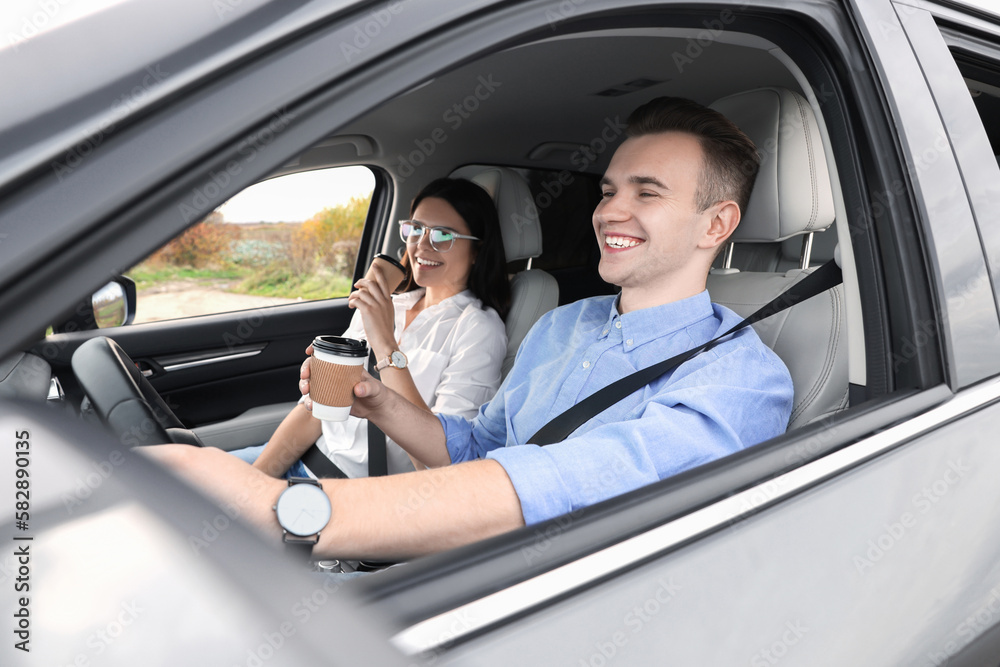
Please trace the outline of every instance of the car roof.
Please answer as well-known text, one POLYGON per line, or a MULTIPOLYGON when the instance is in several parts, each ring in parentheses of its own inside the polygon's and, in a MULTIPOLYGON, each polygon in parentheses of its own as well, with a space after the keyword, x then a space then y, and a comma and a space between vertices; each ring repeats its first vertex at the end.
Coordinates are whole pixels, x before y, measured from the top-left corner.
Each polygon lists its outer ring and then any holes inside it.
MULTIPOLYGON (((730 94, 762 86, 781 86, 797 91, 802 90, 788 67, 770 52, 774 45, 761 38, 742 34, 716 35, 708 49, 692 41, 692 31, 672 28, 624 28, 546 38, 517 45, 447 71, 380 106, 336 134, 374 137, 380 152, 369 161, 398 173, 401 163, 412 160, 414 151, 425 153, 420 159, 443 174, 467 162, 469 154, 484 163, 542 169, 603 172, 612 151, 602 147, 602 139, 620 135, 628 113, 643 102, 661 95, 688 97, 705 104, 730 94), (577 150, 589 146, 597 150, 596 160, 582 159, 577 150)), ((315 148, 308 156, 320 162, 337 160, 335 143, 315 148)))
POLYGON ((957 6, 967 9, 976 10, 996 17, 1000 17, 1000 9, 995 0, 931 0, 938 4, 951 7, 957 6))
POLYGON ((179 90, 212 76, 222 66, 230 67, 256 56, 309 27, 366 4, 358 0, 322 0, 290 2, 271 0, 179 0, 170 3, 106 0, 82 5, 18 0, 6 4, 0 20, 0 88, 18 93, 0 99, 0 144, 6 148, 0 156, 0 188, 31 169, 50 163, 56 156, 88 139, 95 140, 126 117, 154 108, 179 90))

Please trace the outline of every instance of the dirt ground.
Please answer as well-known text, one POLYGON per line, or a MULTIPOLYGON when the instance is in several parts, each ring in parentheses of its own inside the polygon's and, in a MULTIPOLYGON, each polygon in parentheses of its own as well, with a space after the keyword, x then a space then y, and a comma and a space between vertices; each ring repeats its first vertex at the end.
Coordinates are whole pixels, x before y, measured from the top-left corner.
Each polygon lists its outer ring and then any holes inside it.
POLYGON ((148 322, 255 308, 296 302, 299 299, 264 297, 232 293, 225 290, 230 285, 224 281, 175 281, 159 285, 152 289, 139 291, 137 297, 137 311, 135 323, 148 322))

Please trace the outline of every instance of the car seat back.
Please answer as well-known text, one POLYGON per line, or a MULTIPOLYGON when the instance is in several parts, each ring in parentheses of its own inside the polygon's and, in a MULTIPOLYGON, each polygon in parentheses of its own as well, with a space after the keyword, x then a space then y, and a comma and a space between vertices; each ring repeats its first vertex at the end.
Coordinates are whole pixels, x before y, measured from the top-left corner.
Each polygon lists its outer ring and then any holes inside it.
MULTIPOLYGON (((776 88, 764 88, 722 98, 710 106, 726 115, 754 140, 763 157, 751 201, 730 241, 739 244, 776 244, 828 229, 836 218, 829 172, 816 118, 808 102, 794 91, 776 88)), ((789 369, 794 385, 794 402, 788 428, 818 420, 848 406, 848 360, 843 287, 839 286, 754 325, 761 339, 779 355, 789 369)), ((806 256, 805 267, 782 271, 741 271, 730 266, 710 273, 707 286, 713 301, 726 306, 745 317, 812 271, 806 256)))
POLYGON ((555 277, 544 271, 530 268, 530 260, 542 253, 542 233, 539 218, 528 183, 522 176, 512 169, 500 167, 467 166, 452 172, 451 177, 469 179, 483 187, 492 197, 498 210, 507 262, 529 259, 528 268, 511 276, 511 307, 505 322, 508 344, 502 371, 504 378, 512 366, 517 350, 531 326, 545 313, 558 305, 559 288, 555 277))

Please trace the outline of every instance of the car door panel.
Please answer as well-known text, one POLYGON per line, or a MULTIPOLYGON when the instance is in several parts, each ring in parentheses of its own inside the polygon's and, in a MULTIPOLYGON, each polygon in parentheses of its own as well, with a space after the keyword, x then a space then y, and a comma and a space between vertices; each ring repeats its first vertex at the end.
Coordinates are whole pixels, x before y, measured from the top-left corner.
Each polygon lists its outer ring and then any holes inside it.
POLYGON ((144 371, 152 371, 149 380, 184 424, 190 428, 235 417, 249 408, 299 399, 298 374, 307 347, 316 335, 342 332, 347 328, 352 314, 345 299, 327 300, 151 323, 90 332, 51 336, 34 350, 40 356, 51 359, 56 370, 67 367, 73 352, 82 342, 96 335, 106 335, 114 339, 144 371))
POLYGON ((151 383, 173 406, 176 413, 187 426, 193 427, 230 418, 249 408, 298 399, 298 370, 306 355, 305 350, 316 335, 342 332, 348 327, 352 312, 346 307, 346 298, 179 320, 163 324, 132 327, 122 331, 119 342, 138 364, 148 358, 163 366, 162 360, 181 354, 196 356, 207 354, 224 360, 213 363, 188 362, 196 365, 175 364, 178 368, 150 376, 151 383), (234 352, 233 357, 222 356, 234 352), (248 356, 236 358, 241 353, 248 356))
MULTIPOLYGON (((788 658, 790 664, 818 665, 865 664, 880 665, 941 664, 1000 623, 995 601, 1000 598, 1000 564, 986 555, 1000 551, 1000 535, 992 528, 1000 518, 1000 492, 994 482, 1000 471, 1000 451, 994 445, 990 427, 1000 416, 998 382, 991 381, 922 416, 920 420, 940 414, 939 426, 904 444, 777 504, 732 523, 639 567, 622 569, 619 577, 587 588, 534 614, 530 613, 450 652, 443 664, 462 664, 473 657, 482 665, 497 665, 528 656, 533 664, 775 664, 773 657, 788 658), (558 648, 544 638, 561 637, 558 648)), ((470 610, 462 616, 470 626, 476 615, 470 610)))

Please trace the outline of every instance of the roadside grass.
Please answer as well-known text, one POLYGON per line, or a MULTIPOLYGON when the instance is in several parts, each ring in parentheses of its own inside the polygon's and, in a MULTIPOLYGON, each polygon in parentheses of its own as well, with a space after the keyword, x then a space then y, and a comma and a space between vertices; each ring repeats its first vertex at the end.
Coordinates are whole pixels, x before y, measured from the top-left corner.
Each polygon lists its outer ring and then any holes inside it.
POLYGON ((174 281, 203 280, 231 280, 245 278, 248 271, 238 268, 212 269, 170 265, 152 266, 144 262, 134 267, 126 274, 135 281, 138 290, 146 290, 162 283, 174 281))
POLYGON ((352 282, 350 278, 328 271, 300 275, 287 268, 275 267, 232 266, 213 269, 167 265, 153 266, 143 263, 132 268, 127 274, 136 282, 137 291, 151 290, 160 284, 174 282, 227 282, 226 291, 234 293, 268 297, 310 300, 333 298, 347 296, 351 290, 352 282))
POLYGON ((350 278, 330 272, 325 272, 303 275, 297 275, 288 270, 280 268, 274 268, 270 270, 246 276, 237 288, 229 291, 253 295, 282 298, 300 298, 304 300, 324 299, 347 296, 351 290, 352 282, 350 278))

